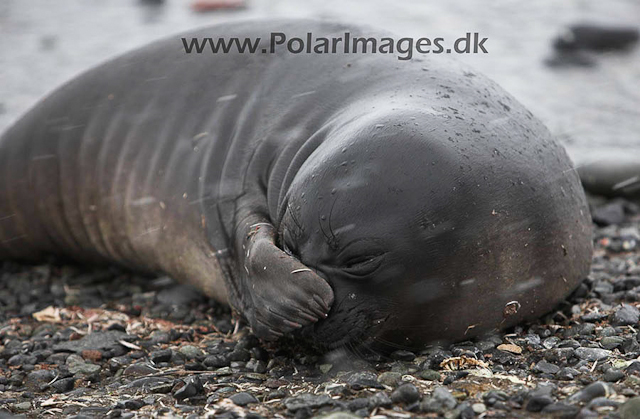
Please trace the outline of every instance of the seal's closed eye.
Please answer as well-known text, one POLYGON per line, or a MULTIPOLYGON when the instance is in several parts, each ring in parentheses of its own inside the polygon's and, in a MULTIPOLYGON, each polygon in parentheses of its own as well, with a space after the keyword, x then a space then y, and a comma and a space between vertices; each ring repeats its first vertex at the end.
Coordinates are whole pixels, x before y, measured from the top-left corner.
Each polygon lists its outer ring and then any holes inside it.
POLYGON ((369 254, 355 256, 348 259, 343 266, 342 271, 352 276, 363 277, 373 273, 379 269, 383 262, 385 253, 371 255, 369 254))

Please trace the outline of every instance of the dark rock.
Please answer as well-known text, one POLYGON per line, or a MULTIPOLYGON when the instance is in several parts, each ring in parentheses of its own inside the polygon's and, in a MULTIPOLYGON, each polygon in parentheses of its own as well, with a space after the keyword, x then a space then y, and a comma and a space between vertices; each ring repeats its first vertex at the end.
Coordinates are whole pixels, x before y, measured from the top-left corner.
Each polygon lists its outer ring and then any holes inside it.
POLYGON ((187 378, 182 386, 177 389, 173 394, 177 400, 182 400, 196 396, 204 392, 204 388, 198 376, 193 376, 187 378))
POLYGON ((163 362, 168 362, 171 360, 172 354, 173 354, 171 349, 163 349, 165 350, 160 350, 152 352, 151 351, 150 358, 155 364, 163 362))
POLYGON ((353 389, 358 390, 365 388, 373 388, 384 389, 384 386, 377 381, 377 377, 375 373, 364 371, 366 372, 356 372, 349 375, 346 381, 353 389))
POLYGON ((448 409, 453 409, 457 404, 456 400, 446 387, 436 387, 432 393, 432 397, 436 400, 443 406, 448 409))
POLYGON ((624 372, 621 371, 617 369, 611 368, 609 368, 605 373, 603 376, 604 381, 609 382, 616 382, 624 378, 625 376, 624 372))
POLYGON ((123 402, 122 403, 124 409, 129 410, 137 410, 145 406, 145 402, 143 400, 139 399, 131 399, 123 402))
POLYGON ((625 217, 623 204, 620 202, 612 202, 594 209, 592 212, 592 218, 595 223, 601 226, 606 226, 614 224, 621 224, 624 220, 625 217))
POLYGON ((224 355, 212 355, 206 357, 203 362, 205 366, 213 368, 218 368, 225 367, 229 366, 231 361, 228 356, 224 355))
POLYGON ((581 402, 587 402, 597 397, 609 396, 613 392, 610 388, 606 383, 602 382, 594 382, 581 390, 570 396, 568 400, 572 403, 581 402))
POLYGON ((622 419, 635 419, 640 418, 640 397, 636 397, 627 401, 621 406, 619 410, 619 414, 622 419))
POLYGON ((354 411, 360 410, 363 409, 368 409, 370 405, 370 402, 368 398, 357 398, 351 400, 347 402, 347 406, 349 410, 354 411))
POLYGON ((111 330, 111 331, 90 333, 81 339, 72 341, 61 342, 53 345, 53 351, 62 351, 80 353, 86 350, 97 350, 101 351, 110 350, 116 347, 121 347, 119 340, 130 341, 132 337, 123 332, 111 330))
POLYGON ((57 380, 50 385, 51 389, 56 393, 65 393, 74 389, 75 381, 73 378, 63 378, 57 380))
POLYGON ((250 352, 244 349, 237 349, 233 351, 228 355, 228 359, 231 361, 239 361, 246 362, 250 360, 251 356, 250 352))
POLYGON ((581 373, 577 370, 573 368, 569 367, 564 367, 566 368, 562 368, 559 372, 554 375, 557 380, 570 381, 580 374, 581 373))
POLYGON ((406 383, 399 386, 396 390, 392 392, 391 396, 391 400, 395 403, 402 403, 409 404, 418 401, 420 398, 420 392, 417 387, 410 383, 406 383))
POLYGON ((392 353, 391 354, 391 358, 396 360, 405 361, 413 361, 416 357, 416 355, 412 352, 404 350, 397 350, 392 353))
POLYGON ((637 324, 640 319, 640 311, 634 306, 626 304, 622 304, 611 316, 610 323, 614 326, 622 326, 633 325, 637 324))
POLYGON ((600 312, 591 312, 580 317, 583 321, 587 322, 591 322, 595 323, 607 318, 608 316, 607 314, 600 312))
POLYGON ((133 364, 125 368, 123 375, 128 376, 144 376, 157 373, 159 371, 147 363, 142 362, 142 363, 133 364))
POLYGON ((590 409, 596 409, 604 407, 612 407, 617 408, 620 404, 620 403, 614 400, 609 399, 605 397, 597 397, 590 401, 587 407, 590 409))
POLYGON ((34 391, 42 391, 55 377, 54 372, 49 370, 37 370, 28 374, 25 380, 24 384, 29 390, 34 391))
POLYGON ((173 287, 161 290, 157 295, 157 299, 159 303, 168 305, 187 306, 192 302, 202 299, 202 294, 194 288, 187 285, 180 284, 173 287))
POLYGON ((628 374, 631 374, 640 375, 640 363, 639 361, 635 361, 625 368, 625 372, 628 374))
MULTIPOLYGON (((562 52, 581 50, 602 51, 616 51, 628 49, 633 45, 637 43, 640 36, 638 29, 632 26, 627 27, 623 26, 606 26, 594 24, 578 24, 570 26, 560 37, 555 39, 554 44, 555 49, 562 52)), ((618 201, 621 207, 624 201, 618 201)))
POLYGON ((288 411, 294 413, 300 410, 305 409, 313 409, 318 408, 324 406, 331 405, 335 402, 326 394, 318 395, 308 393, 304 393, 294 397, 290 397, 284 400, 284 404, 288 411))
POLYGON ((599 348, 580 347, 582 348, 576 348, 575 352, 576 356, 581 359, 590 362, 592 362, 606 359, 611 356, 611 351, 599 348))
POLYGON ((567 419, 571 419, 575 417, 581 409, 579 407, 567 404, 560 402, 548 405, 542 410, 543 414, 549 415, 555 418, 567 419))
POLYGON ((553 374, 557 373, 560 369, 561 368, 556 365, 552 364, 544 360, 540 360, 533 368, 534 371, 549 374, 553 374))
POLYGON ((547 395, 543 395, 541 396, 537 396, 531 397, 528 401, 526 405, 526 410, 530 412, 539 412, 548 405, 552 404, 555 400, 553 398, 547 395))
POLYGON ((621 346, 624 341, 624 338, 617 336, 606 336, 608 337, 603 337, 600 342, 601 345, 604 349, 611 350, 621 346))
POLYGON ((239 406, 245 406, 252 403, 258 403, 258 401, 251 393, 247 392, 240 392, 229 397, 233 403, 239 406))
POLYGON ((393 403, 391 399, 387 393, 383 392, 378 392, 369 398, 371 407, 390 407, 393 403))
POLYGON ((422 379, 430 381, 439 381, 441 377, 440 373, 434 370, 429 369, 425 369, 427 370, 420 371, 419 375, 422 379))

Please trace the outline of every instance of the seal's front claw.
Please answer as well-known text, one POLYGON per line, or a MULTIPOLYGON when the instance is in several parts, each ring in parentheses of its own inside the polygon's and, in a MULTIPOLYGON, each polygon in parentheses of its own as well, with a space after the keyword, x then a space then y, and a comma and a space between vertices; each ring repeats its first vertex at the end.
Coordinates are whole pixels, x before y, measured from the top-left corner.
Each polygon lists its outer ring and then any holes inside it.
POLYGON ((253 314, 249 320, 251 326, 257 336, 266 339, 280 336, 327 317, 329 311, 334 298, 333 291, 327 282, 292 256, 285 253, 271 242, 266 239, 255 243, 247 260, 249 273, 247 277, 248 287, 251 293, 253 306, 251 310, 253 314))

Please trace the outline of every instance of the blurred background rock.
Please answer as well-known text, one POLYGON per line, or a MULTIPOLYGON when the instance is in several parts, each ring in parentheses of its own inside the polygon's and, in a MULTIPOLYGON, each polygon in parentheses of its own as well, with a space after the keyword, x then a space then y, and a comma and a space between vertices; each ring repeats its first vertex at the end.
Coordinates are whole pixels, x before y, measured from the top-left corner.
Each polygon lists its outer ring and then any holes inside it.
MULTIPOLYGON (((489 54, 456 55, 457 59, 467 63, 495 80, 536 114, 567 147, 572 157, 581 165, 587 160, 607 155, 640 154, 640 49, 632 43, 622 51, 582 51, 558 56, 558 39, 566 39, 570 25, 585 23, 636 30, 640 25, 640 2, 633 0, 537 0, 533 2, 498 0, 487 2, 456 0, 441 2, 418 0, 378 0, 356 1, 334 0, 213 0, 113 0, 97 2, 82 0, 1 0, 0 5, 0 131, 5 129, 45 94, 82 71, 106 59, 159 38, 193 28, 231 20, 273 17, 309 17, 365 24, 395 32, 398 36, 423 37, 444 37, 447 43, 471 31, 489 39, 485 44, 489 54)), ((439 59, 433 55, 424 58, 439 59)))

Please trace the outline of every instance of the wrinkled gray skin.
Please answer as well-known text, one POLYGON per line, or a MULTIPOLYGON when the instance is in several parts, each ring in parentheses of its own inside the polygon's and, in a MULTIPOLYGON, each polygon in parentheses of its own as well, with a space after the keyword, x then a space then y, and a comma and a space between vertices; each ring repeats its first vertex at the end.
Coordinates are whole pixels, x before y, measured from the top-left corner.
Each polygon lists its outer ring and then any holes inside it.
MULTIPOLYGON (((326 348, 363 343, 377 348, 414 347, 436 340, 456 341, 537 317, 553 309, 588 274, 591 252, 591 221, 580 182, 564 151, 537 119, 494 83, 435 54, 407 62, 380 54, 185 54, 178 35, 117 58, 78 77, 48 96, 2 136, 0 144, 0 259, 39 260, 48 253, 92 263, 113 263, 148 272, 165 272, 238 309, 258 336, 269 340, 293 331, 326 348)), ((192 32, 183 36, 261 36, 265 41, 273 30, 303 37, 309 30, 317 36, 376 35, 371 29, 308 21, 275 21, 220 25, 192 32)))

